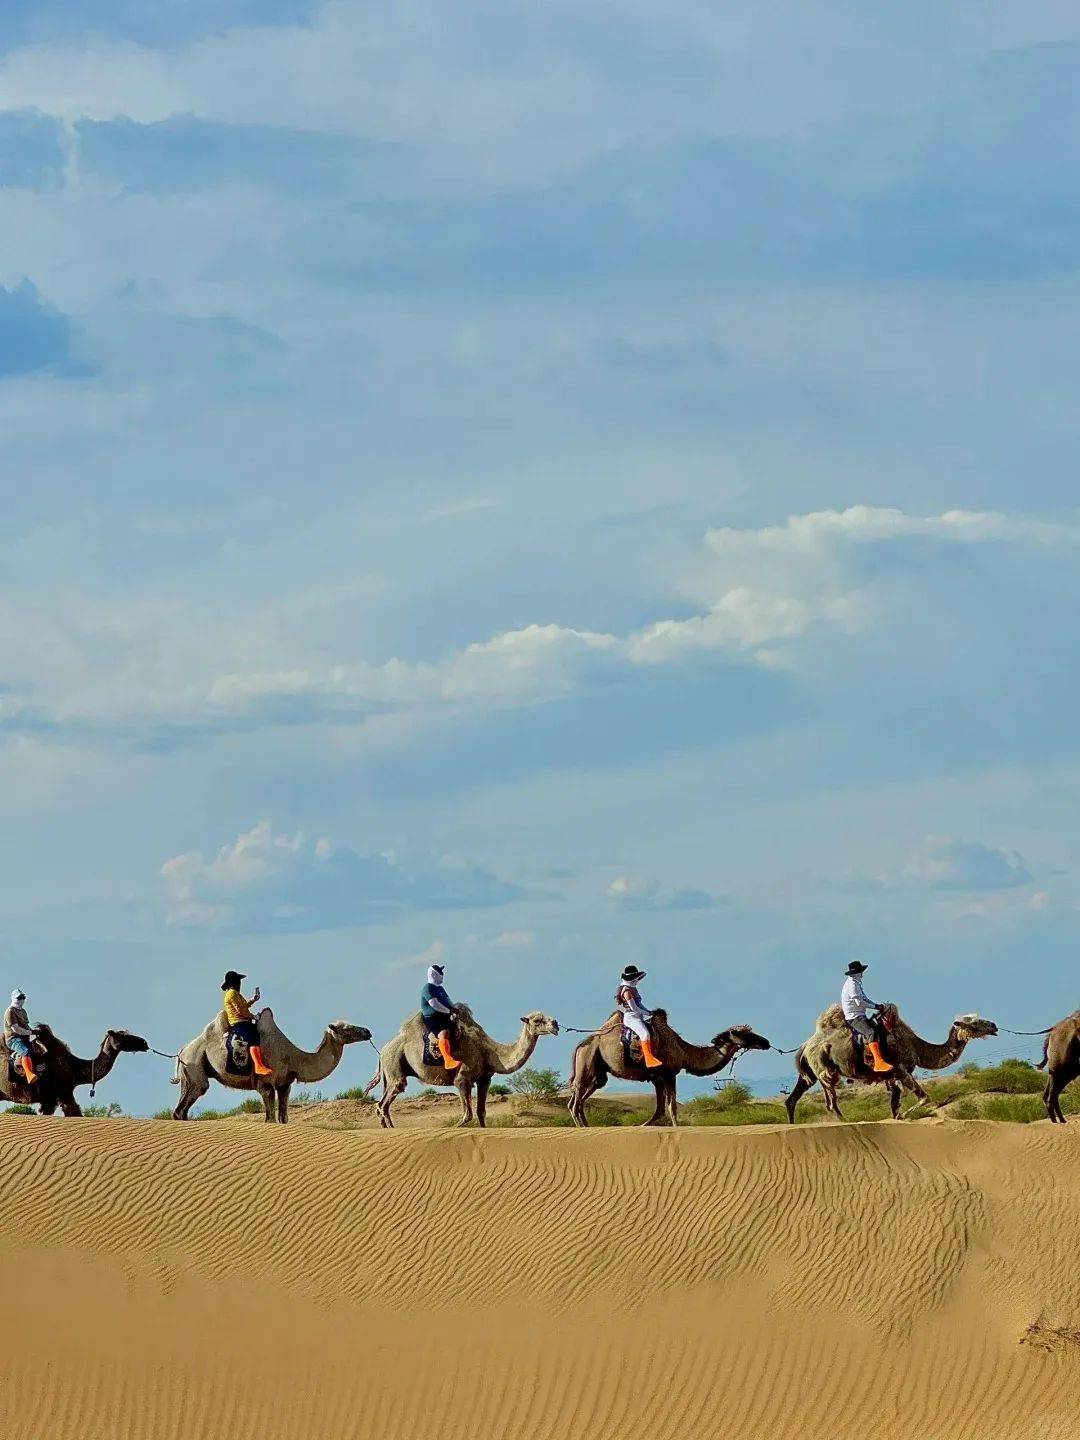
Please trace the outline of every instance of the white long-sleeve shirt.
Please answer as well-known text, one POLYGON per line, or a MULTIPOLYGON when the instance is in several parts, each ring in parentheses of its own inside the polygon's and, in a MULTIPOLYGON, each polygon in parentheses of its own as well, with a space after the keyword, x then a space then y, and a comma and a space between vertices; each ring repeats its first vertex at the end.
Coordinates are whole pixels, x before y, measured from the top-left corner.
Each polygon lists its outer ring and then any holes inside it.
POLYGON ((880 1008, 865 993, 860 976, 854 975, 846 979, 842 989, 841 1004, 845 1021, 866 1017, 868 1008, 880 1008))
POLYGON ((616 1000, 621 1013, 625 1016, 633 1016, 645 1022, 652 1020, 652 1011, 646 1007, 636 987, 630 984, 625 983, 619 986, 616 996, 616 1000))

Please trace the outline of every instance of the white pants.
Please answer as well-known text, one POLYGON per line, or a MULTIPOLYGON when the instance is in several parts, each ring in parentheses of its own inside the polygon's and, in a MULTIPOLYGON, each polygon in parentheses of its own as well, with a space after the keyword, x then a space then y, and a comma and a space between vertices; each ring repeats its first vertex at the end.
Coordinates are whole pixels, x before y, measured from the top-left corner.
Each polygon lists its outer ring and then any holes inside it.
POLYGON ((854 1031, 866 1042, 872 1042, 876 1037, 876 1031, 868 1016, 857 1016, 847 1022, 854 1031))
POLYGON ((622 1024, 642 1040, 650 1040, 650 1032, 645 1021, 635 1014, 622 1012, 622 1024))

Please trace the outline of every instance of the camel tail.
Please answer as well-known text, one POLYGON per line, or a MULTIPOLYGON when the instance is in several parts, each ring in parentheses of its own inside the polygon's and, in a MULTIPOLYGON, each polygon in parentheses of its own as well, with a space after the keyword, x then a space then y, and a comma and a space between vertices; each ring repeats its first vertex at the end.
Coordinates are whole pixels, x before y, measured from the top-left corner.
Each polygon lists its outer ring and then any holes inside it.
POLYGON ((382 1063, 380 1054, 378 1065, 372 1078, 364 1088, 364 1094, 369 1094, 376 1086, 379 1082, 382 1076, 382 1063))
POLYGON ((1036 1068, 1042 1070, 1047 1064, 1050 1039, 1049 1034, 1044 1039, 1042 1059, 1037 1063, 1036 1068))

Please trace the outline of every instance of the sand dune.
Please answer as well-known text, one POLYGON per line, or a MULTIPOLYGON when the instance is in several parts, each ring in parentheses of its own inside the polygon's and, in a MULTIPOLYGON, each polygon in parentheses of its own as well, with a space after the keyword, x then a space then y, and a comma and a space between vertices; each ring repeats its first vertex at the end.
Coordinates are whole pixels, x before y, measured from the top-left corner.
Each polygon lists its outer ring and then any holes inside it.
POLYGON ((1080 1128, 947 1123, 752 1130, 337 1133, 312 1129, 113 1121, 63 1122, 0 1118, 0 1149, 7 1178, 1 1247, 9 1299, 8 1425, 28 1437, 390 1437, 439 1433, 537 1437, 866 1436, 1016 1440, 1073 1435, 1080 1389, 1080 1128), (35 1325, 24 1337, 9 1303, 22 1293, 35 1325))

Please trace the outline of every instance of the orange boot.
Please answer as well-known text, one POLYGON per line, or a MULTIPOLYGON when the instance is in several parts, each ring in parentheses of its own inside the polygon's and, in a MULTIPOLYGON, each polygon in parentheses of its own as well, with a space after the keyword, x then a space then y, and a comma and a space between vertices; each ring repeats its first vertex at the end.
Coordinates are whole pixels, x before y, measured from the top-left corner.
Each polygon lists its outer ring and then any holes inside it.
POLYGON ((32 1060, 30 1056, 23 1056, 21 1062, 27 1084, 31 1085, 35 1084, 38 1078, 34 1069, 32 1060))
POLYGON ((457 1069, 462 1063, 453 1056, 450 1047, 448 1032, 444 1031, 438 1034, 438 1047, 445 1067, 449 1070, 457 1069))
POLYGON ((645 1065, 648 1068, 656 1068, 661 1066, 663 1062, 656 1057, 653 1051, 651 1038, 646 1038, 641 1040, 641 1047, 645 1065))
POLYGON ((881 1053, 879 1041, 872 1041, 867 1044, 868 1063, 875 1073, 891 1073, 894 1067, 884 1059, 881 1053))
POLYGON ((272 1069, 266 1065, 261 1050, 261 1046, 255 1045, 249 1046, 249 1051, 253 1064, 256 1075, 261 1076, 268 1076, 273 1073, 272 1069))

